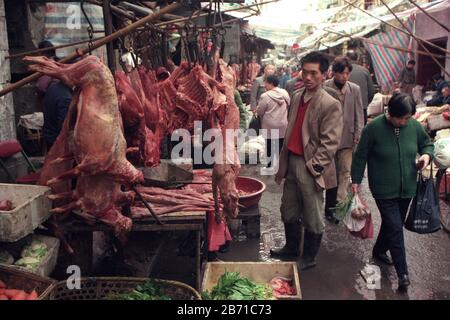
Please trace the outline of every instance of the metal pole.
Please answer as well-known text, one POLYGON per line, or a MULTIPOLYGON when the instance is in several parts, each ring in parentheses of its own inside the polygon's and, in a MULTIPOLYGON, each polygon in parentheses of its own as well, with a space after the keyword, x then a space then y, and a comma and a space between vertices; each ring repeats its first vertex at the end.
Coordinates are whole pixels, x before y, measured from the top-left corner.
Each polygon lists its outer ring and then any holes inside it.
MULTIPOLYGON (((359 7, 353 4, 346 0, 342 0, 345 2, 368 15, 393 28, 399 31, 408 35, 412 35, 407 32, 401 28, 398 27, 386 21, 382 20, 382 19, 359 7)), ((449 51, 444 48, 442 48, 433 43, 421 38, 417 37, 418 41, 427 43, 429 45, 437 49, 447 53, 450 54, 450 51, 449 51)))
MULTIPOLYGON (((110 4, 110 0, 103 0, 103 11, 105 30, 105 36, 109 36, 113 33, 112 18, 110 4)), ((114 50, 113 41, 107 43, 107 55, 108 65, 111 71, 113 72, 117 70, 115 55, 114 50)))
POLYGON ((443 24, 421 7, 414 1, 412 0, 407 0, 415 6, 427 16, 443 28, 448 32, 450 32, 450 28, 443 24))
MULTIPOLYGON (((347 37, 351 39, 358 39, 365 42, 375 45, 384 47, 405 52, 413 53, 417 53, 421 55, 430 56, 427 52, 418 50, 416 51, 396 46, 390 45, 375 41, 359 36, 350 35, 342 32, 340 32, 326 28, 322 29, 327 32, 333 33, 339 35, 343 37, 347 37)), ((450 59, 450 56, 439 55, 435 54, 432 53, 431 56, 434 56, 438 58, 443 58, 450 59)))
POLYGON ((442 66, 440 62, 433 56, 431 56, 431 52, 425 47, 423 43, 420 42, 418 37, 413 34, 404 23, 386 3, 384 0, 380 0, 386 7, 394 16, 399 23, 407 30, 408 34, 414 38, 418 43, 420 45, 421 45, 424 50, 430 55, 433 60, 444 72, 448 77, 450 77, 450 73, 446 71, 445 66, 442 66))
MULTIPOLYGON (((166 13, 170 12, 180 7, 182 5, 178 3, 173 3, 150 15, 145 17, 135 22, 130 25, 123 28, 106 37, 96 41, 93 43, 92 50, 96 49, 116 39, 124 36, 132 32, 138 28, 143 26, 159 18, 166 13)), ((16 82, 1 90, 0 91, 0 97, 30 82, 38 79, 42 74, 37 72, 17 82, 16 82)), ((59 62, 63 63, 67 63, 80 56, 80 54, 84 54, 88 52, 88 48, 84 48, 79 50, 60 60, 59 62)))

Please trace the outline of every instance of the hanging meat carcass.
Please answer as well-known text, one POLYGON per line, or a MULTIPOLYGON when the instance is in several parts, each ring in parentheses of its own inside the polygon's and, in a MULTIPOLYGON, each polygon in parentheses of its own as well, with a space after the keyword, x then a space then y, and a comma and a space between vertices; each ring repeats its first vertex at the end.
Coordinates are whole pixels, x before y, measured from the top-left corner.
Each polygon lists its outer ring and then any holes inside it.
POLYGON ((128 148, 128 157, 135 165, 143 165, 147 167, 151 167, 159 164, 160 160, 159 153, 159 139, 155 132, 147 127, 147 117, 146 106, 149 102, 144 93, 139 75, 134 69, 128 76, 123 72, 118 70, 115 74, 116 86, 119 104, 119 109, 121 113, 124 125, 125 136, 128 148))
POLYGON ((69 86, 76 88, 73 99, 63 126, 63 130, 46 159, 43 170, 45 174, 41 177, 40 184, 52 186, 54 193, 62 190, 55 190, 54 186, 59 186, 72 178, 77 178, 76 190, 53 194, 52 198, 56 200, 68 200, 68 204, 55 208, 51 212, 62 213, 77 209, 81 210, 84 215, 92 217, 112 226, 117 236, 122 238, 131 228, 132 223, 130 219, 121 214, 122 206, 131 202, 133 197, 133 193, 120 191, 120 185, 131 185, 143 181, 143 175, 126 158, 126 143, 123 133, 122 119, 120 114, 113 76, 108 68, 94 56, 89 56, 73 64, 61 64, 45 57, 25 57, 24 60, 35 63, 29 66, 32 71, 37 71, 61 80, 69 86), (65 164, 58 168, 54 169, 54 164, 65 164), (73 160, 75 167, 70 164, 73 160))
POLYGON ((220 130, 223 140, 223 146, 222 153, 216 154, 216 162, 213 169, 213 192, 216 205, 216 220, 220 221, 222 217, 217 215, 218 211, 218 193, 219 191, 223 205, 223 212, 227 218, 236 218, 238 214, 238 205, 239 195, 235 183, 240 171, 240 163, 236 148, 237 140, 236 134, 239 128, 239 110, 234 100, 234 96, 236 80, 233 70, 221 59, 219 59, 216 78, 223 85, 221 90, 217 85, 214 89, 214 106, 211 126, 220 130))

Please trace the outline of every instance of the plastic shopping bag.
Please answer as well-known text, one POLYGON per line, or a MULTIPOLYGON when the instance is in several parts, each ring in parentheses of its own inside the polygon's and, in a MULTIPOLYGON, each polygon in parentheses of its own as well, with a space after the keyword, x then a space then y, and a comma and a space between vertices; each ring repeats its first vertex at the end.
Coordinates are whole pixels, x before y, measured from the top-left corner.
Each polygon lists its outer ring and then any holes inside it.
POLYGON ((370 212, 368 208, 362 200, 358 194, 354 195, 350 206, 343 220, 344 224, 350 232, 359 232, 365 227, 366 223, 366 218, 370 216, 370 212))
POLYGON ((374 234, 374 228, 371 216, 371 214, 370 214, 364 218, 365 224, 364 226, 360 231, 356 232, 350 232, 352 236, 354 236, 363 239, 369 239, 373 238, 374 234))
MULTIPOLYGON (((433 179, 431 178, 424 178, 421 173, 418 178, 416 195, 413 199, 409 209, 407 218, 405 222, 405 228, 410 231, 421 234, 433 233, 441 229, 439 202, 433 179)), ((431 171, 432 173, 432 166, 431 171)))

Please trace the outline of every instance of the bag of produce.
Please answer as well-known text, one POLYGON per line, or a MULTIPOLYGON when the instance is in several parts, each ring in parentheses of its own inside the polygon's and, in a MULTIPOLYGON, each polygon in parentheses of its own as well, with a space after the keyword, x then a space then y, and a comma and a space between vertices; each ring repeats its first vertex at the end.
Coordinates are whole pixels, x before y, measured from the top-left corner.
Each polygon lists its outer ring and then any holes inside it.
POLYGON ((359 194, 354 195, 350 206, 343 220, 344 224, 350 232, 358 232, 362 230, 365 226, 367 217, 370 216, 370 212, 368 208, 361 199, 359 194))
POLYGON ((374 228, 371 216, 371 214, 370 214, 364 219, 365 223, 364 228, 357 232, 350 232, 352 236, 354 236, 363 239, 369 239, 373 238, 374 234, 374 228))
POLYGON ((439 168, 441 169, 445 169, 450 167, 450 138, 443 138, 445 139, 440 139, 435 142, 435 157, 434 161, 439 168))

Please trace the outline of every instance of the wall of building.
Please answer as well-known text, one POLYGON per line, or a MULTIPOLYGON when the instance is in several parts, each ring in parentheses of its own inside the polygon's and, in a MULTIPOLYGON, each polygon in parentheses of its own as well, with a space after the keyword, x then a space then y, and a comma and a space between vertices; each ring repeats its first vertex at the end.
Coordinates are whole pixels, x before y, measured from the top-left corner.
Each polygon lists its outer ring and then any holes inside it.
MULTIPOLYGON (((416 17, 416 35, 420 37, 430 41, 439 39, 447 37, 447 50, 450 51, 450 40, 449 33, 442 27, 435 22, 430 18, 423 13, 418 13, 416 17)), ((430 14, 439 21, 444 24, 448 27, 450 27, 450 8, 437 12, 430 14)), ((450 74, 450 59, 446 59, 446 63, 445 67, 446 71, 450 74)), ((418 49, 417 43, 415 48, 418 49)), ((450 80, 449 76, 445 77, 450 80)))
MULTIPOLYGON (((11 79, 10 62, 5 58, 9 53, 8 36, 7 31, 4 0, 0 0, 0 88, 3 88, 10 84, 11 79)), ((15 120, 15 116, 13 100, 13 95, 10 93, 0 98, 0 141, 16 138, 15 120)))

